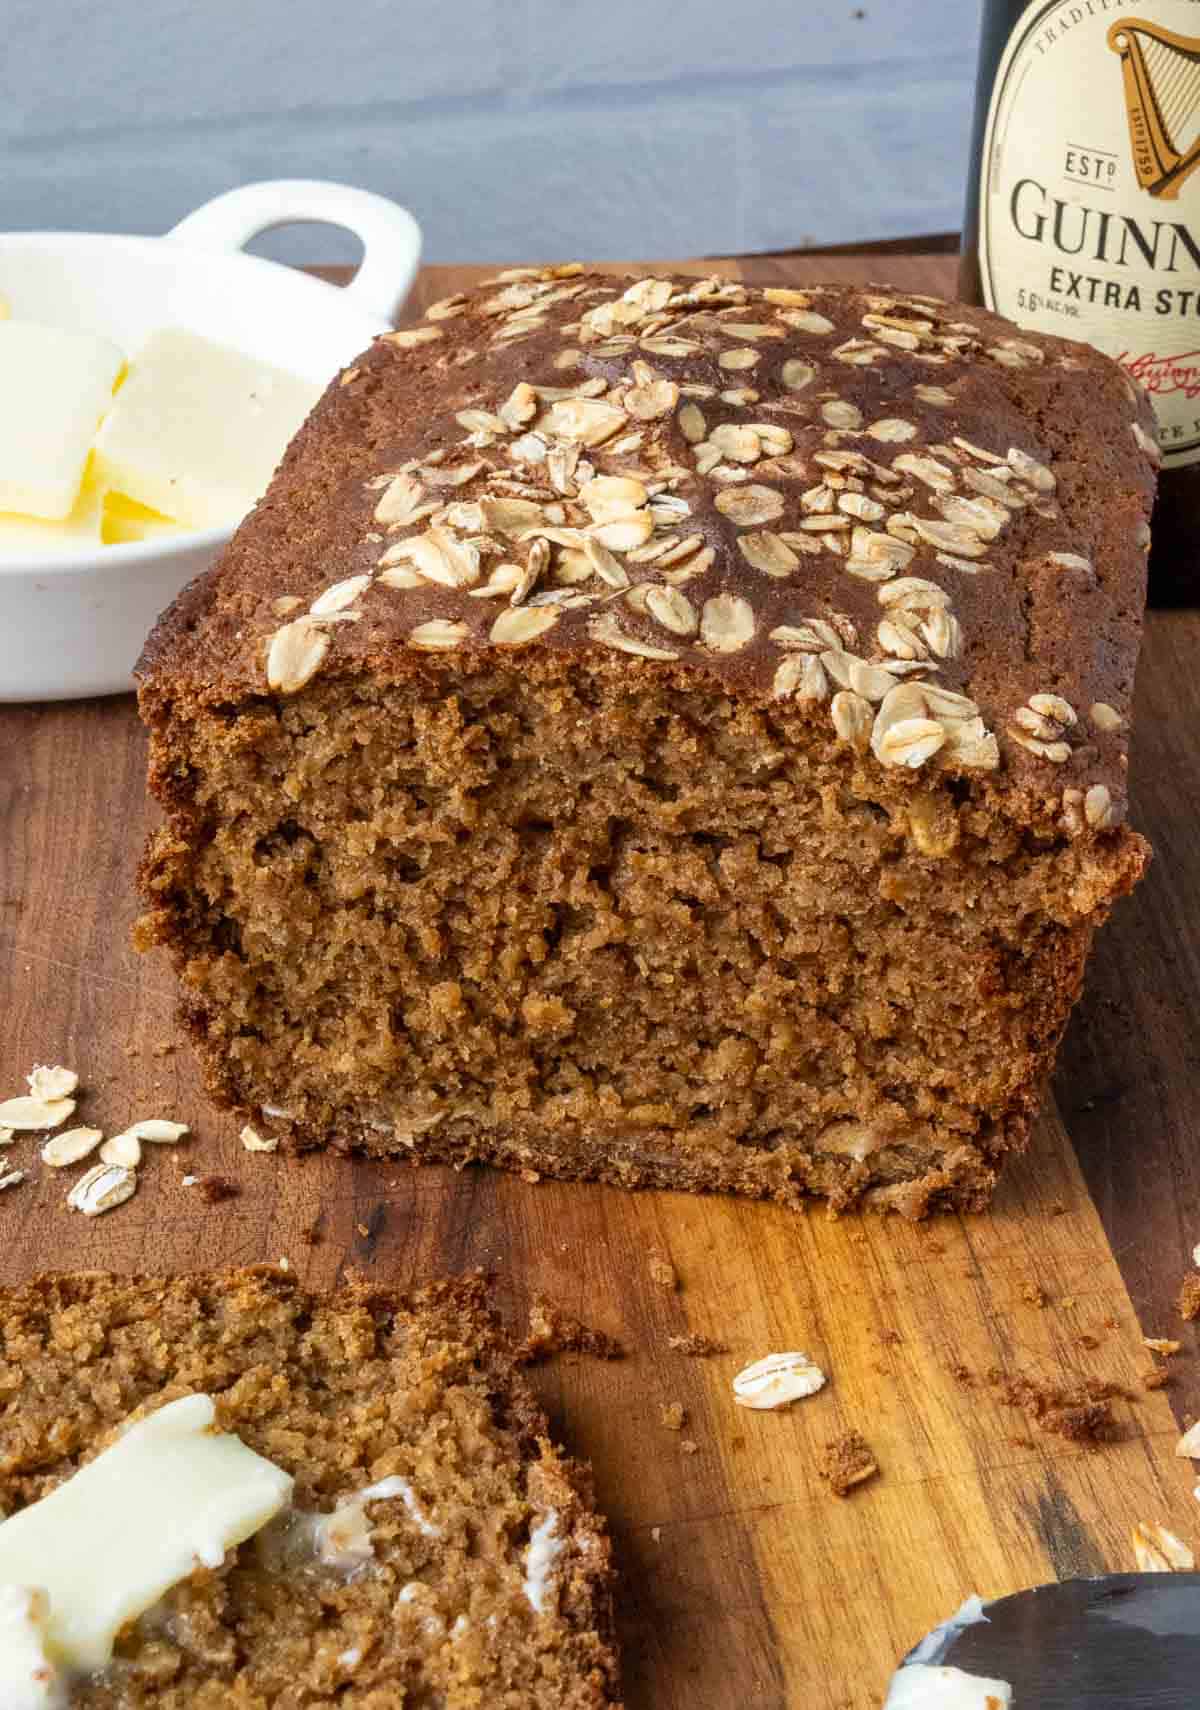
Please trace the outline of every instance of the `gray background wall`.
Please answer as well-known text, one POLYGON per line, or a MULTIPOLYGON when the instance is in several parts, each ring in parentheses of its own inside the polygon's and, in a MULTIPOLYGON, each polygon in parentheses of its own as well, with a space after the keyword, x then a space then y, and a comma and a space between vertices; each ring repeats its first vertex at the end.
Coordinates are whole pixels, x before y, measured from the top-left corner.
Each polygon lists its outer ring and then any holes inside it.
MULTIPOLYGON (((422 220, 428 260, 612 257, 755 251, 955 229, 959 223, 978 24, 978 0, 576 0, 104 0, 0 0, 0 229, 48 226, 158 232, 215 192, 257 177, 326 176, 358 183, 404 200, 422 220)), ((353 259, 353 247, 335 233, 306 230, 267 240, 269 253, 315 260, 353 259)))

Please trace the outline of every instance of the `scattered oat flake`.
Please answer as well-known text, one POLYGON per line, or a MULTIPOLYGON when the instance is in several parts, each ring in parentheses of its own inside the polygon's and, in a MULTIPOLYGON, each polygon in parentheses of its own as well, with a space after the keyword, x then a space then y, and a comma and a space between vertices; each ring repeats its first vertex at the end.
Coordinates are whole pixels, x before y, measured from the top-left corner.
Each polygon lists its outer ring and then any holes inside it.
POLYGON ((18 1185, 26 1179, 26 1172, 21 1169, 12 1169, 0 1174, 0 1191, 18 1185))
POLYGON ((286 1272, 291 1270, 290 1261, 286 1256, 281 1256, 278 1262, 280 1269, 286 1272))
POLYGON ((185 1187, 191 1187, 195 1185, 200 1178, 193 1174, 186 1174, 181 1177, 181 1185, 185 1187))
POLYGON ((1131 1528, 1131 1538, 1136 1565, 1139 1572, 1192 1572, 1196 1566, 1193 1552, 1183 1541, 1163 1526, 1138 1522, 1131 1528))
POLYGON ((186 1124, 166 1119, 141 1119, 131 1124, 125 1133, 143 1141, 159 1144, 173 1144, 188 1134, 190 1130, 186 1124))
POLYGON ((60 1065, 52 1066, 36 1066, 27 1079, 31 1094, 36 1098, 49 1102, 65 1099, 75 1092, 78 1086, 78 1076, 74 1071, 60 1065))
POLYGON ((660 1405, 660 1419, 663 1426, 668 1429, 675 1431, 681 1430, 686 1418, 686 1411, 681 1403, 675 1401, 660 1405))
POLYGON ((87 1127, 78 1127, 52 1136, 41 1147, 41 1157, 43 1162, 55 1168, 67 1166, 78 1162, 90 1154, 103 1139, 102 1129, 87 1127))
POLYGON ((1200 1267, 1200 1243, 1193 1250, 1193 1260, 1197 1267, 1200 1267))
POLYGON ((140 1139, 133 1132, 126 1131, 111 1137, 101 1146, 99 1155, 101 1162, 134 1169, 141 1161, 142 1151, 140 1139))
POLYGON ((1177 1456, 1200 1459, 1200 1421, 1190 1427, 1183 1435, 1178 1442, 1176 1452, 1177 1456))
POLYGON ((1145 1347, 1164 1357, 1170 1357, 1180 1351, 1181 1343, 1176 1340, 1164 1338, 1143 1336, 1142 1340, 1145 1347))
POLYGON ((88 1217, 94 1217, 114 1208, 131 1198, 137 1187, 137 1177, 134 1171, 121 1166, 100 1163, 92 1167, 77 1180, 67 1196, 67 1205, 88 1217))
POLYGON ((0 1127, 0 1145, 7 1145, 11 1144, 14 1138, 14 1130, 10 1127, 0 1127))
POLYGON ((274 1136, 262 1137, 252 1126, 248 1124, 241 1129, 239 1137, 244 1148, 250 1152, 272 1152, 278 1149, 278 1138, 274 1136))
POLYGON ((661 1542, 662 1528, 659 1526, 653 1526, 650 1533, 653 1542, 657 1543, 661 1542))
POLYGON ((814 1394, 824 1386, 827 1380, 823 1371, 802 1352, 788 1352, 780 1354, 769 1354, 745 1368, 733 1378, 734 1399, 738 1405, 756 1410, 775 1409, 814 1394))
POLYGON ((33 1096, 19 1096, 0 1103, 0 1125, 13 1130, 26 1131, 46 1130, 58 1126, 72 1115, 76 1107, 75 1102, 68 1097, 52 1101, 33 1096))
MULTIPOLYGON (((1200 1274, 1187 1277, 1181 1286, 1178 1301, 1180 1316, 1186 1321, 1192 1321, 1200 1317, 1200 1274)), ((3 1112, 0 1106, 0 1120, 3 1120, 3 1112)))

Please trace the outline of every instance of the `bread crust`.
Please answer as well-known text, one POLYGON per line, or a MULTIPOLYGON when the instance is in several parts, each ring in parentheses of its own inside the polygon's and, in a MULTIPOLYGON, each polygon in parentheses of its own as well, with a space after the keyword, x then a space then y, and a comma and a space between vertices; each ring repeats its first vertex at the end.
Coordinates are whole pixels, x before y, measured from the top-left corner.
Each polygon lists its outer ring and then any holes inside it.
MULTIPOLYGON (((412 588, 379 581, 380 560, 446 508, 523 488, 565 506, 569 528, 595 526, 577 496, 557 494, 542 464, 513 461, 512 446, 531 433, 575 449, 599 471, 628 469, 669 483, 655 501, 687 506, 670 534, 701 538, 706 568, 676 584, 700 619, 710 599, 744 601, 753 627, 744 646, 671 630, 594 575, 577 589, 593 603, 554 608, 554 626, 509 653, 569 671, 571 654, 602 654, 645 679, 684 677, 765 705, 780 699, 827 723, 837 677, 814 702, 776 691, 777 670, 798 644, 771 637, 812 617, 845 621, 847 654, 971 700, 1002 762, 984 768, 1015 818, 1034 818, 1052 798, 1071 836, 1091 830, 1082 804, 1097 785, 1109 793, 1105 829, 1124 818, 1129 715, 1140 636, 1156 459, 1151 403, 1110 358, 1084 344, 1021 331, 997 315, 886 287, 816 287, 786 293, 712 282, 712 297, 692 278, 632 279, 555 269, 465 293, 451 317, 426 320, 415 345, 385 334, 333 383, 291 446, 271 488, 215 568, 184 591, 154 629, 137 668, 144 714, 154 727, 177 702, 217 706, 266 692, 269 640, 331 587, 363 574, 377 579, 349 606, 355 621, 331 622, 321 674, 418 676, 443 662, 410 641, 430 621, 466 626, 454 663, 504 651, 488 639, 507 601, 475 597, 498 557, 523 559, 531 542, 502 534, 474 583, 452 588, 414 572, 412 588), (832 544, 861 526, 877 537, 898 510, 943 531, 947 500, 980 504, 984 531, 995 502, 980 483, 1009 493, 1013 508, 995 536, 940 562, 933 540, 887 537, 914 552, 899 574, 939 584, 959 633, 956 650, 940 654, 917 638, 924 664, 886 652, 889 582, 853 573, 832 544), (575 388, 623 418, 597 446, 557 437, 559 392, 575 388), (820 544, 777 575, 753 567, 738 542, 798 533, 820 544), (410 524, 377 520, 390 477, 411 465, 427 513, 410 524), (707 474, 680 418, 690 405, 725 449, 707 474), (1055 736, 1027 714, 1032 695, 1064 700, 1077 720, 1055 736), (720 510, 750 487, 765 490, 770 521, 746 525, 720 510), (611 617, 623 640, 674 656, 649 659, 595 637, 611 617), (760 442, 756 455, 735 437, 757 423, 791 439, 760 442), (646 387, 674 388, 666 414, 644 417, 646 387), (880 473, 901 478, 902 505, 881 501, 880 473), (674 290, 678 313, 654 311, 656 283, 674 290), (1055 760, 1027 744, 1059 740, 1070 752, 1055 760), (869 522, 838 509, 846 497, 864 499, 869 522), (523 385, 537 393, 510 406, 511 427, 499 414, 523 385), (829 487, 829 477, 861 482, 863 494, 829 487), (448 486, 445 477, 478 466, 473 478, 448 486), (823 486, 827 513, 803 498, 823 486), (772 333, 751 338, 722 330, 745 326, 772 333), (810 524, 823 513, 835 519, 824 535, 810 524), (494 421, 494 435, 458 419, 494 421), (841 472, 818 460, 850 458, 841 472), (753 368, 722 367, 745 354, 753 368), (625 303, 641 288, 644 308, 625 303), (664 337, 682 354, 661 354, 664 337)), ((928 771, 978 771, 947 743, 927 762, 928 771)), ((629 582, 670 586, 653 562, 623 565, 629 582)), ((527 598, 563 585, 550 573, 527 598)), ((667 566, 678 578, 695 557, 667 566)))

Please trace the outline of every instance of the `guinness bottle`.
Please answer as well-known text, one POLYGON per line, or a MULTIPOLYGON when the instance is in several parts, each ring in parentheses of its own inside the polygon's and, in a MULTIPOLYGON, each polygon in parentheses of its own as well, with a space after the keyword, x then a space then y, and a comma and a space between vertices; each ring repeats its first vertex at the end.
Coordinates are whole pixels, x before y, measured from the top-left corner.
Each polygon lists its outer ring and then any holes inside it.
POLYGON ((1030 328, 1091 342, 1120 360, 1152 397, 1158 416, 1162 466, 1151 559, 1151 594, 1160 600, 1200 599, 1200 0, 986 0, 960 282, 961 294, 1030 328))

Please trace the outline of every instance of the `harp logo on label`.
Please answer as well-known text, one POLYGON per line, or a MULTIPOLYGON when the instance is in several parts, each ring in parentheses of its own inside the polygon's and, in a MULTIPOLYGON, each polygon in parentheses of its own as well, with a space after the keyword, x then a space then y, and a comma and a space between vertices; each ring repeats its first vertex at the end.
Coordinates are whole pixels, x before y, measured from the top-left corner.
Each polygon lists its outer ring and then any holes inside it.
POLYGON ((1135 15, 1132 0, 1082 0, 1066 5, 1034 0, 1014 27, 993 85, 982 163, 979 256, 985 303, 1026 326, 1090 342, 1116 356, 1155 399, 1165 463, 1169 468, 1200 461, 1200 76, 1200 0, 1139 0, 1135 15))
POLYGON ((1197 76, 1200 72, 1200 38, 1185 37, 1142 18, 1131 18, 1110 27, 1107 43, 1121 58, 1133 163, 1140 186, 1154 197, 1177 199, 1182 184, 1200 163, 1200 137, 1197 133, 1197 76), (1173 139, 1181 135, 1190 139, 1182 150, 1173 139))

